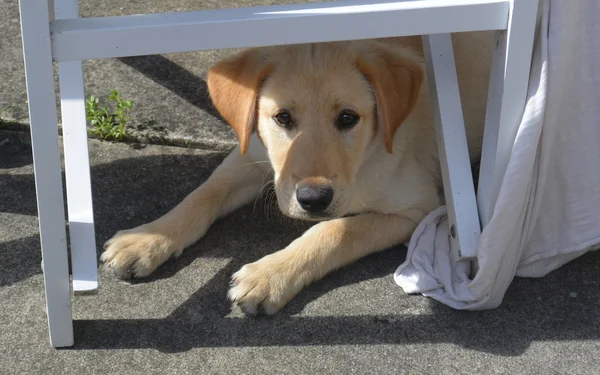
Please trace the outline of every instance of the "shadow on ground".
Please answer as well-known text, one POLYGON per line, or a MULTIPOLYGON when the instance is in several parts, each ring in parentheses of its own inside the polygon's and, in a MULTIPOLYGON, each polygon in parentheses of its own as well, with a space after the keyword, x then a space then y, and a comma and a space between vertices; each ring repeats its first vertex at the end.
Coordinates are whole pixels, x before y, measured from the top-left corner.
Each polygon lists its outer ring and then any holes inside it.
MULTIPOLYGON (((511 287, 502 306, 495 310, 479 312, 459 312, 432 301, 429 315, 403 315, 401 310, 395 315, 321 316, 303 315, 304 307, 335 289, 375 278, 385 277, 390 288, 395 288, 391 275, 405 257, 405 249, 398 247, 369 257, 333 273, 303 291, 276 317, 243 318, 230 316, 231 308, 225 297, 231 274, 244 264, 258 259, 269 252, 283 247, 307 228, 307 224, 279 218, 272 203, 260 201, 216 223, 208 234, 180 258, 161 267, 148 282, 171 277, 199 257, 223 257, 232 260, 168 316, 160 319, 75 320, 76 347, 68 350, 150 348, 165 352, 181 352, 198 347, 282 346, 450 343, 477 350, 507 356, 521 355, 535 341, 600 339, 598 315, 600 308, 600 254, 595 253, 584 256, 542 279, 517 279, 511 287)), ((216 153, 205 156, 191 155, 166 155, 131 158, 94 166, 92 170, 98 244, 102 243, 118 230, 139 225, 167 211, 207 177, 225 155, 216 153)), ((11 285, 40 273, 39 241, 36 236, 0 244, 6 257, 0 264, 0 285, 11 285)), ((31 174, 6 175, 0 195, 0 211, 36 216, 34 180, 31 174)), ((396 289, 395 298, 422 302, 422 296, 405 296, 396 289)), ((14 163, 24 165, 27 155, 16 155, 14 163)), ((345 312, 344 301, 338 297, 339 309, 345 312)), ((347 298, 367 298, 346 293, 347 298)), ((375 301, 386 298, 373 295, 375 301)))
POLYGON ((208 93, 208 89, 206 81, 167 58, 161 55, 150 55, 148 56, 139 56, 118 58, 118 60, 142 74, 146 77, 159 84, 178 96, 215 117, 220 119, 220 116, 212 104, 208 93))

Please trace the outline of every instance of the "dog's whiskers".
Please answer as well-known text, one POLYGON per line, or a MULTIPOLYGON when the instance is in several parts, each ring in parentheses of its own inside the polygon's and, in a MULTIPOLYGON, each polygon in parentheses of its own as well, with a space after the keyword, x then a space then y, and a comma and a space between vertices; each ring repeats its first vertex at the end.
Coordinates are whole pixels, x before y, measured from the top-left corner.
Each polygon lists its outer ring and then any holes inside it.
POLYGON ((268 175, 271 171, 272 173, 272 168, 268 168, 263 175, 262 180, 265 181, 262 187, 260 188, 258 193, 254 201, 253 212, 255 215, 256 211, 256 206, 258 202, 259 198, 261 198, 265 192, 266 191, 265 189, 269 187, 274 183, 274 179, 268 179, 268 175))
POLYGON ((256 162, 252 162, 244 164, 232 166, 228 167, 231 168, 237 168, 249 166, 259 164, 263 164, 265 163, 270 164, 270 161, 254 161, 256 162))

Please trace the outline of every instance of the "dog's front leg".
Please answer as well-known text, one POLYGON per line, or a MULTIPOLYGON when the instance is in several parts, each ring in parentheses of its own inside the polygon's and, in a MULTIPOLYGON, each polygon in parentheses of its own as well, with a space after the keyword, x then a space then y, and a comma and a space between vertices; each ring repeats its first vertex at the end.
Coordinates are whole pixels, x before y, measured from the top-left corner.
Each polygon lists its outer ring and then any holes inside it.
POLYGON ((201 238, 216 219, 231 212, 255 198, 270 178, 270 165, 260 152, 261 144, 257 139, 253 139, 250 152, 240 156, 239 148, 235 149, 213 173, 207 181, 194 191, 168 213, 156 220, 133 229, 121 231, 106 243, 101 259, 105 263, 105 267, 120 277, 145 277, 172 256, 179 256, 184 249, 201 238))
POLYGON ((261 308, 269 315, 278 311, 298 293, 302 288, 333 270, 369 254, 406 241, 415 229, 418 218, 422 217, 422 212, 407 212, 408 216, 385 214, 368 214, 322 222, 314 226, 284 249, 264 257, 256 262, 243 266, 232 278, 232 287, 227 296, 247 313, 254 314, 261 308))

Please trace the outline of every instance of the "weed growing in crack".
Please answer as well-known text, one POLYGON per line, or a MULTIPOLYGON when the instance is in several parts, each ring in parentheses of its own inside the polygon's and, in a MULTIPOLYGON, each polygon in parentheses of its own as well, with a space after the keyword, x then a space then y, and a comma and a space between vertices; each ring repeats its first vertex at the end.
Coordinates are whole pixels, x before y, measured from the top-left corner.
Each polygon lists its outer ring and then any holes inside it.
POLYGON ((91 96, 86 100, 86 117, 92 127, 88 132, 91 134, 106 140, 122 141, 128 137, 127 125, 130 120, 130 112, 133 106, 133 101, 122 99, 117 90, 112 90, 108 98, 108 106, 101 105, 99 97, 91 96))

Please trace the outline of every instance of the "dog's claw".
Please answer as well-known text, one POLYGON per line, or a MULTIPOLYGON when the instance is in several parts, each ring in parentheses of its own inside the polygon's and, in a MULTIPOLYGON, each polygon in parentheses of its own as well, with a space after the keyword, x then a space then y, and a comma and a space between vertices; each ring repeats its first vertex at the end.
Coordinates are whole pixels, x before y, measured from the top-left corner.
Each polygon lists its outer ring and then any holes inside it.
POLYGON ((159 266, 169 259, 171 255, 182 250, 175 247, 169 238, 154 231, 147 230, 144 226, 131 230, 118 232, 114 237, 105 243, 105 250, 99 259, 105 263, 105 269, 119 277, 124 279, 145 277, 149 275, 159 266))
POLYGON ((228 297, 230 301, 240 307, 243 312, 249 315, 256 315, 260 310, 270 315, 277 312, 302 289, 303 283, 299 283, 297 278, 286 265, 285 259, 276 259, 282 255, 276 253, 265 257, 255 263, 247 264, 232 276, 228 297))

